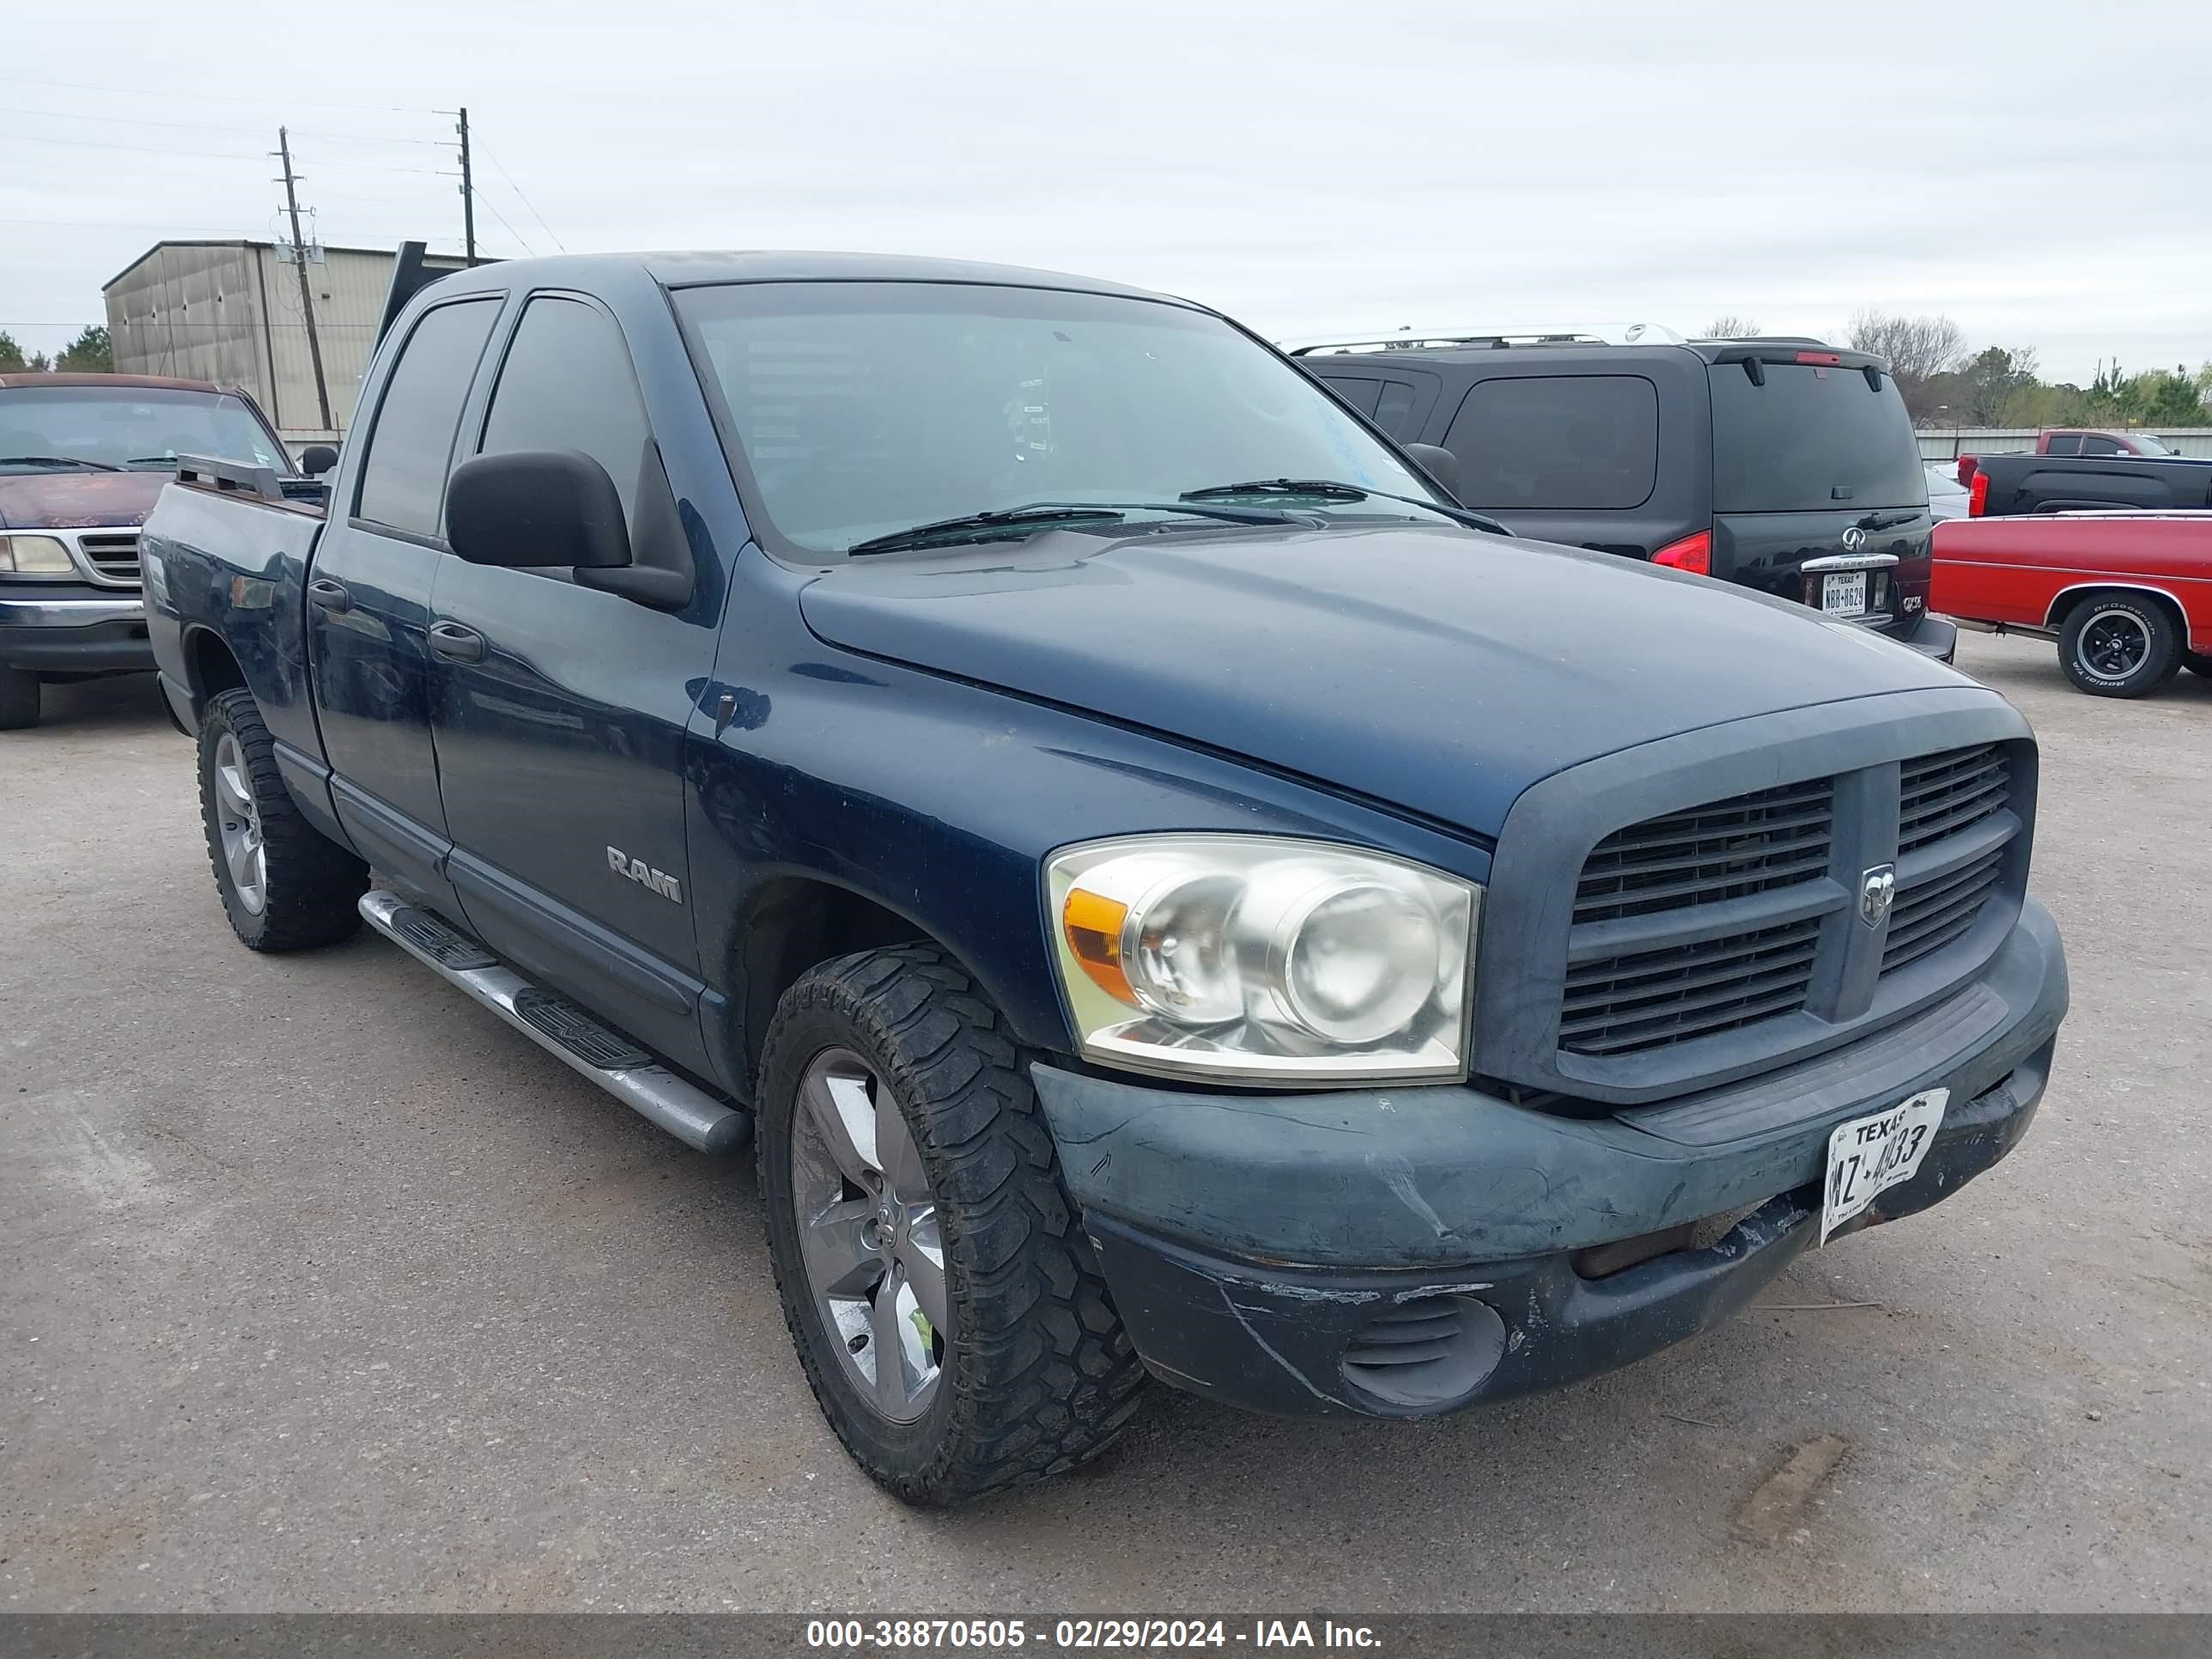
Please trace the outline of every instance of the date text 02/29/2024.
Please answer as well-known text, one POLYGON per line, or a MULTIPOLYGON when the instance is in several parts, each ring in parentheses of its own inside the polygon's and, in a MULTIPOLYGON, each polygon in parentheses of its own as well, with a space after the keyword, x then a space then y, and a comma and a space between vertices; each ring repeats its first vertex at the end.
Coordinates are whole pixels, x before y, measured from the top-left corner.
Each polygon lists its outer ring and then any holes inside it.
POLYGON ((1304 1648, 1371 1649, 1380 1646, 1378 1634, 1369 1626, 1304 1620, 1255 1620, 1242 1629, 1222 1619, 1091 1618, 1055 1620, 1049 1626, 1018 1619, 931 1618, 867 1620, 854 1619, 810 1620, 806 1628, 807 1646, 817 1649, 874 1650, 954 1650, 1011 1652, 1033 1644, 1043 1650, 1072 1650, 1247 1647, 1262 1649, 1304 1648))

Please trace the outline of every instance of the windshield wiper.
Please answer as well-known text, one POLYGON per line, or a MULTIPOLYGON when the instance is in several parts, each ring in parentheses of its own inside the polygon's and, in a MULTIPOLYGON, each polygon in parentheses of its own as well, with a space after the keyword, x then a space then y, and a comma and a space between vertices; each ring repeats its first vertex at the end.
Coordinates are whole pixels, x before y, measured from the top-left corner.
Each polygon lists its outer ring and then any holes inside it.
POLYGON ((115 465, 89 459, 58 455, 23 454, 0 456, 0 465, 32 465, 65 467, 81 467, 100 471, 120 471, 123 468, 115 465))
POLYGON ((1236 523, 1281 524, 1303 522, 1290 514, 1263 509, 1207 507, 1188 502, 1162 503, 1139 502, 1038 503, 1021 507, 992 510, 922 524, 859 542, 845 550, 849 556, 861 556, 985 539, 1001 534, 1026 535, 1064 525, 1117 523, 1133 512, 1153 512, 1213 519, 1236 523))
POLYGON ((1477 529, 1509 537, 1513 533, 1507 526, 1490 516, 1451 504, 1332 480, 1279 478, 1212 486, 1183 494, 1184 501, 1206 501, 1245 495, 1300 496, 1332 501, 1355 501, 1376 497, 1425 508, 1477 529))
POLYGON ((1183 501, 1217 500, 1250 495, 1286 495, 1352 501, 1364 500, 1370 492, 1360 487, 1324 479, 1297 479, 1285 477, 1212 486, 1182 493, 1183 501))

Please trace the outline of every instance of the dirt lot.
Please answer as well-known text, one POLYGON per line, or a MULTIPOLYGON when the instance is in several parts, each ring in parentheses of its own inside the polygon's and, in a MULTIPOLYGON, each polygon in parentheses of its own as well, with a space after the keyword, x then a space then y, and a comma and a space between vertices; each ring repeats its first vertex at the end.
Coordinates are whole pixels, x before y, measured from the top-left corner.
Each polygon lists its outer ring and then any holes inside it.
POLYGON ((2064 684, 2048 645, 1970 637, 1961 661, 2027 711, 2045 742, 2045 800, 2033 885, 2066 931, 2075 993, 2049 1097, 2021 1152, 1937 1211, 1806 1257, 1743 1319, 1621 1376, 1486 1413, 1418 1425, 1313 1426, 1250 1419, 1165 1392, 1116 1449, 1082 1474, 945 1517, 907 1513, 854 1472, 813 1409, 774 1305, 750 1166, 714 1166, 636 1119, 376 939, 288 960, 255 957, 230 940, 207 878, 189 756, 140 680, 54 695, 46 727, 0 738, 0 1606, 8 1608, 724 1608, 886 1612, 1703 1608, 2212 1608, 2212 1238, 2206 1115, 2212 1059, 2212 681, 2187 677, 2143 704, 2093 701, 2064 684))

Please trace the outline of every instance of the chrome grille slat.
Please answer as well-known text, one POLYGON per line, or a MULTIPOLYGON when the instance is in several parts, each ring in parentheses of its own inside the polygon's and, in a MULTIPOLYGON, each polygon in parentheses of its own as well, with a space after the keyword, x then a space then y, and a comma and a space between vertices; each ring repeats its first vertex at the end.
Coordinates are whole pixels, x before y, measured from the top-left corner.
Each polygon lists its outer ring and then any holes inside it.
POLYGON ((138 534, 136 531, 96 530, 72 532, 80 564, 94 582, 103 586, 138 587, 142 580, 138 534))

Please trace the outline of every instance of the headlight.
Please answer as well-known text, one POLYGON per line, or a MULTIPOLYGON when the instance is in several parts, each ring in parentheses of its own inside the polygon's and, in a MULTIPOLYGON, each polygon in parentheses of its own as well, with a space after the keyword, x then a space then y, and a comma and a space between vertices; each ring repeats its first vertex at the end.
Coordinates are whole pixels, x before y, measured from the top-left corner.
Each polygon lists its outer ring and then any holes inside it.
POLYGON ((46 536, 0 535, 0 574, 46 575, 69 575, 75 571, 67 547, 58 539, 46 536))
POLYGON ((1058 852, 1045 867, 1058 969, 1085 1055, 1132 1069, 1270 1084, 1459 1079, 1468 1072, 1467 1030, 1480 887, 1388 856, 1315 842, 1227 835, 1166 835, 1093 842, 1058 852))

